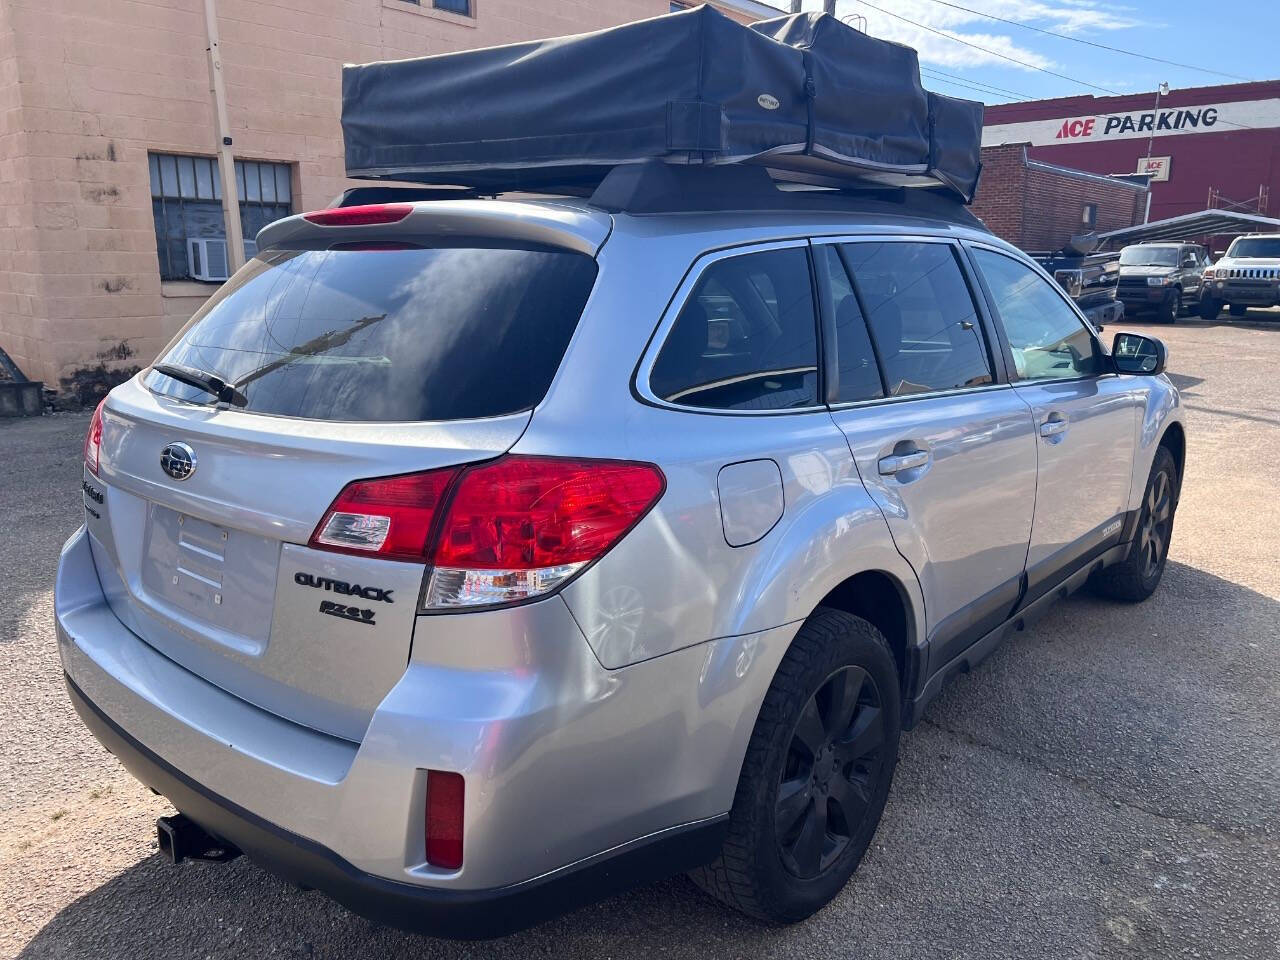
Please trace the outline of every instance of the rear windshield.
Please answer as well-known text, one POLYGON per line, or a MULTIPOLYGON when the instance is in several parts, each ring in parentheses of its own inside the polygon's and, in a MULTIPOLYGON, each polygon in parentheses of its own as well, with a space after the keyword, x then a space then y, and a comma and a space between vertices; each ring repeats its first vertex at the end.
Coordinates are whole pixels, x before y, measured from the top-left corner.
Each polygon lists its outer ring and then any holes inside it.
MULTIPOLYGON (((205 304, 157 362, 191 368, 233 385, 240 396, 235 405, 254 412, 321 420, 358 421, 452 420, 494 416, 530 409, 542 399, 567 347, 595 278, 597 265, 590 256, 562 250, 475 244, 467 245, 382 249, 270 251, 251 261, 205 304)), ((151 370, 145 384, 162 395, 202 404, 216 402, 207 392, 151 370)))
POLYGON ((1280 259, 1280 238, 1270 237, 1241 237, 1234 241, 1228 251, 1227 256, 1242 258, 1255 258, 1280 259))

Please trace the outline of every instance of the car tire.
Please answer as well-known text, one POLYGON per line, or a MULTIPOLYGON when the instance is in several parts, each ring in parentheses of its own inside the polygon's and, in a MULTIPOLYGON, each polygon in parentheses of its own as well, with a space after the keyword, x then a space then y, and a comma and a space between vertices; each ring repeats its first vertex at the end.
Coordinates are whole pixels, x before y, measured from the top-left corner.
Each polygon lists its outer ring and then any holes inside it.
POLYGON ((1220 315, 1224 305, 1222 301, 1209 297, 1202 296, 1200 301, 1198 313, 1201 319, 1208 320, 1216 320, 1220 315))
POLYGON ((879 823, 897 761, 901 724, 900 687, 896 663, 883 635, 869 621, 832 608, 820 607, 804 622, 783 659, 764 700, 748 746, 730 816, 728 835, 718 859, 690 874, 695 883, 717 900, 757 919, 781 924, 804 920, 837 896, 861 861, 879 823))
POLYGON ((1180 312, 1181 304, 1181 288, 1174 288, 1170 297, 1158 307, 1158 319, 1164 323, 1175 323, 1180 312))
POLYGON ((1235 317, 1244 317, 1247 313, 1248 308, 1246 304, 1231 304, 1229 307, 1230 316, 1235 317))
POLYGON ((1157 448, 1148 482, 1144 492, 1136 533, 1127 557, 1122 561, 1095 573, 1090 579, 1090 587, 1102 596, 1126 602, 1140 602, 1151 596, 1159 585, 1167 561, 1179 491, 1179 480, 1176 462, 1168 450, 1162 446, 1157 448))

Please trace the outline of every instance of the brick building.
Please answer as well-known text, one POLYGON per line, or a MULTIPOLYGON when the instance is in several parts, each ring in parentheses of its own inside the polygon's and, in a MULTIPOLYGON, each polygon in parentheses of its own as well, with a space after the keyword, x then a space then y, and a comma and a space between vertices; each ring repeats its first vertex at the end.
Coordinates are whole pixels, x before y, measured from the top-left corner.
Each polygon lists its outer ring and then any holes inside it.
POLYGON ((1026 250, 1053 250, 1061 247, 1071 236, 1092 230, 1105 232, 1142 223, 1148 202, 1148 189, 1142 178, 1126 179, 1100 175, 1031 159, 1026 144, 1017 143, 982 148, 983 172, 972 210, 998 236, 1026 250))
POLYGON ((1271 198, 1280 187, 1280 80, 1263 81, 1099 97, 1088 95, 989 106, 984 115, 983 145, 1028 144, 1030 159, 1102 174, 1125 174, 1148 170, 1152 173, 1150 219, 1154 221, 1214 208, 1235 209, 1274 217, 1278 206, 1271 198))
MULTIPOLYGON (((27 376, 84 401, 149 362, 218 284, 202 281, 223 231, 203 0, 0 0, 0 344, 27 376)), ((685 5, 664 0, 218 0, 218 25, 244 235, 250 239, 261 224, 287 214, 326 205, 345 188, 340 116, 340 70, 342 63, 403 58, 591 30, 660 14, 685 5)), ((723 11, 747 23, 779 12, 757 0, 715 0, 723 11)))

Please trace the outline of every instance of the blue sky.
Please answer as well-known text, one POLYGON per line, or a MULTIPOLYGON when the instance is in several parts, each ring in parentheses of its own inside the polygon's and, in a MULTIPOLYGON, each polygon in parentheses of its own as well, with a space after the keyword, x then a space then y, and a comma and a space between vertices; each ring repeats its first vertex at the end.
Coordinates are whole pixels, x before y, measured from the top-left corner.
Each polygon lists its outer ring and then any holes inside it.
MULTIPOLYGON (((1014 100, 1012 94, 1034 99, 1103 91, 1010 62, 903 21, 902 17, 1038 67, 1120 93, 1152 92, 1162 80, 1177 88, 1239 82, 1235 79, 1140 59, 1041 34, 960 10, 935 0, 837 0, 838 16, 864 15, 868 34, 909 44, 919 51, 925 87, 938 92, 996 103, 1014 100), (965 83, 1008 92, 985 91, 961 86, 965 83)), ((1254 80, 1280 78, 1280 0, 1133 0, 1115 3, 1098 0, 948 0, 961 7, 1107 45, 1254 80)), ((804 0, 804 10, 821 10, 822 0, 804 0)), ((765 0, 775 6, 789 10, 789 0, 765 0)))

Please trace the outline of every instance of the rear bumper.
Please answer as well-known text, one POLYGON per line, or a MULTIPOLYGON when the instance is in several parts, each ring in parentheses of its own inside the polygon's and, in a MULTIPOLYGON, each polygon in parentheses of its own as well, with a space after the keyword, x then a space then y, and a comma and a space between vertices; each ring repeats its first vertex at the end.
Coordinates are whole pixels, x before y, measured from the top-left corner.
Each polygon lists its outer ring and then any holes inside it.
POLYGON ((209 790, 145 747, 87 698, 70 677, 65 678, 70 701, 90 731, 141 782, 167 797, 176 807, 215 836, 230 842, 275 875, 305 887, 319 890, 368 919, 420 933, 457 938, 480 939, 501 936, 642 883, 707 862, 717 854, 727 831, 727 815, 665 830, 537 878, 503 887, 474 890, 443 890, 402 883, 361 871, 326 847, 285 830, 209 790))
POLYGON ((1116 324, 1122 322, 1125 310, 1123 302, 1116 300, 1111 300, 1104 303, 1094 304, 1082 309, 1086 316, 1095 327, 1102 327, 1116 324))
POLYGON ((316 731, 237 698, 156 651, 121 623, 105 600, 85 529, 68 540, 59 562, 54 604, 59 650, 72 698, 90 728, 140 780, 169 797, 185 815, 295 882, 326 891, 363 914, 407 927, 462 936, 491 936, 532 921, 543 908, 563 909, 658 875, 676 873, 713 857, 759 706, 796 625, 699 644, 615 671, 602 668, 559 597, 505 611, 418 619, 412 659, 357 743, 316 731), (424 863, 426 772, 429 768, 460 772, 466 780, 463 868, 451 872, 424 863), (488 910, 479 928, 468 932, 468 909, 516 896, 509 920, 488 910))

